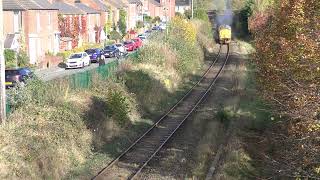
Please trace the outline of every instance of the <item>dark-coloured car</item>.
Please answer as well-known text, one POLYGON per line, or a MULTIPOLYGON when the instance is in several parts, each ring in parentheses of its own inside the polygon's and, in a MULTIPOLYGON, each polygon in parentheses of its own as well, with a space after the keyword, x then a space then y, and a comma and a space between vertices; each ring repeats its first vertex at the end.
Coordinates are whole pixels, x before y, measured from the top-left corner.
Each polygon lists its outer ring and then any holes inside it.
POLYGON ((120 56, 120 52, 118 48, 116 47, 118 46, 112 45, 108 45, 110 46, 106 46, 104 49, 104 55, 106 58, 109 57, 118 57, 120 56))
POLYGON ((26 83, 27 79, 32 78, 33 76, 33 72, 28 68, 18 68, 14 69, 9 69, 5 70, 5 84, 7 88, 12 87, 18 84, 19 83, 26 83))
POLYGON ((159 26, 155 26, 151 28, 153 29, 151 30, 156 31, 162 31, 161 27, 159 26))
POLYGON ((84 51, 89 55, 91 62, 98 62, 100 60, 105 58, 104 55, 103 50, 98 48, 94 48, 92 49, 88 49, 84 51))

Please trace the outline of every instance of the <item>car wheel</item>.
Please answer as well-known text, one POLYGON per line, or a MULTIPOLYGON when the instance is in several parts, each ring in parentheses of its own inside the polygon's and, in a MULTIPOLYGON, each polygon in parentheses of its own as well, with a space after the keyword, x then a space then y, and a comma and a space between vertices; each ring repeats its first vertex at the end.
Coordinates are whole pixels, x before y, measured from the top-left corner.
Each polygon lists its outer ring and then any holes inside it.
POLYGON ((84 68, 85 67, 85 63, 83 61, 81 69, 82 68, 84 68))

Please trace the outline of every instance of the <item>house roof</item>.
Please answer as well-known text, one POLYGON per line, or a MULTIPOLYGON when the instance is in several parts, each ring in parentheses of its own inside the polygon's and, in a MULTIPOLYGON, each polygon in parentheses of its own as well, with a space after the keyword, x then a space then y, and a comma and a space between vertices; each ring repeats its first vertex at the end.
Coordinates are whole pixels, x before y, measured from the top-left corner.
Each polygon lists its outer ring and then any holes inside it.
POLYGON ((57 1, 52 4, 53 7, 58 9, 60 14, 87 14, 84 12, 80 9, 72 5, 62 2, 57 2, 57 1))
POLYGON ((154 0, 149 0, 149 2, 155 5, 160 7, 161 5, 158 1, 154 0))
POLYGON ((47 10, 56 9, 46 0, 2 0, 3 2, 3 10, 47 10))
POLYGON ((80 2, 75 2, 74 6, 75 4, 75 6, 83 11, 88 14, 100 14, 100 12, 84 4, 80 2))
POLYGON ((142 6, 142 2, 139 0, 129 0, 127 1, 131 4, 141 4, 142 6))
POLYGON ((44 0, 31 0, 33 1, 42 7, 48 9, 55 9, 52 5, 52 4, 48 2, 50 1, 44 0))
POLYGON ((93 0, 99 7, 101 11, 109 12, 107 11, 109 11, 109 7, 101 0, 93 0))
POLYGON ((190 0, 176 0, 176 6, 190 6, 191 4, 190 0))
POLYGON ((108 3, 112 6, 118 9, 120 9, 128 6, 122 2, 118 0, 107 0, 107 4, 108 3))

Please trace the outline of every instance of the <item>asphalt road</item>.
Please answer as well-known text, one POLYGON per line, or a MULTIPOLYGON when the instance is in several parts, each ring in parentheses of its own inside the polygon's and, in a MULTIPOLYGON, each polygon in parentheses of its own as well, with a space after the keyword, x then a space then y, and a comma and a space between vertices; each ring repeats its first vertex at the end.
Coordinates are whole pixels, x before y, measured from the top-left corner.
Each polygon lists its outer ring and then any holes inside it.
MULTIPOLYGON (((50 69, 37 70, 35 71, 35 75, 39 78, 44 81, 49 81, 55 79, 60 78, 74 74, 91 70, 96 68, 100 66, 99 65, 98 63, 91 63, 91 65, 84 68, 74 69, 67 69, 58 67, 48 68, 50 69)), ((106 64, 114 61, 118 59, 114 58, 107 58, 106 60, 106 64)), ((119 60, 122 61, 125 59, 123 58, 119 60)))

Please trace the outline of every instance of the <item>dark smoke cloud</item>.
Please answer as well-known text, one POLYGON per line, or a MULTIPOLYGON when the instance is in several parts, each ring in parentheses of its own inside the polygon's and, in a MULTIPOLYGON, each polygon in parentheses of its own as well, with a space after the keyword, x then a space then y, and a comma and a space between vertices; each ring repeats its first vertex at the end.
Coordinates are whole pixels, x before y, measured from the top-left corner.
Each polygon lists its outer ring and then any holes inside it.
POLYGON ((232 25, 233 16, 232 5, 232 0, 213 0, 214 6, 215 6, 217 11, 218 11, 216 18, 216 23, 219 25, 224 25, 222 24, 228 25, 232 25))

